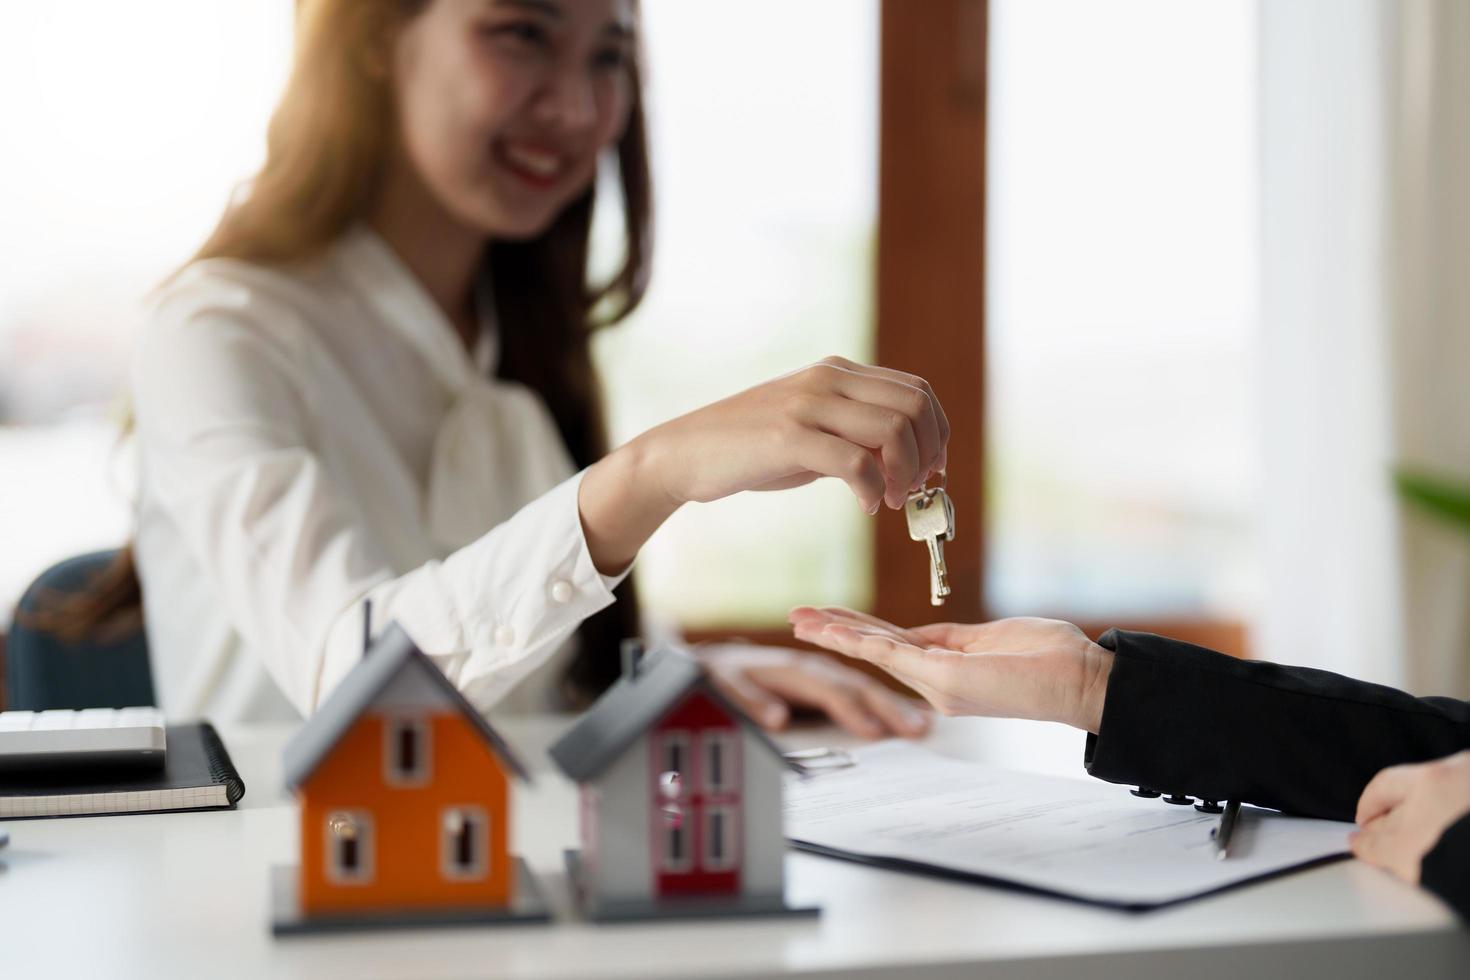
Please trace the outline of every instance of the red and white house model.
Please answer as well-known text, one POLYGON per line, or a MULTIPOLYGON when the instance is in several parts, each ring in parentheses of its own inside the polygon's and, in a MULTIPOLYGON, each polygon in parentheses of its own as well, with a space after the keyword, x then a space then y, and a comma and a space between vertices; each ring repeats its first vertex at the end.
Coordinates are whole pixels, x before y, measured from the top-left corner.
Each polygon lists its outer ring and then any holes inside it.
POLYGON ((581 851, 569 853, 568 863, 585 914, 592 919, 654 918, 667 916, 809 914, 816 909, 792 909, 784 903, 784 849, 781 802, 783 773, 789 768, 778 749, 748 717, 715 690, 698 662, 681 651, 667 647, 641 660, 628 658, 623 676, 551 750, 553 760, 580 786, 581 851))

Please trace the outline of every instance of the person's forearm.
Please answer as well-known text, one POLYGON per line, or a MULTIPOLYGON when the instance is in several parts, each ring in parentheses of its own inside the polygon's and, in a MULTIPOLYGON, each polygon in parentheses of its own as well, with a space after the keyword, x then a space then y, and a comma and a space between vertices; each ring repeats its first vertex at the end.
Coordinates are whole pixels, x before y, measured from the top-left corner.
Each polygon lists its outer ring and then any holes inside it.
POLYGON ((1211 799, 1235 799, 1306 815, 1351 821, 1359 795, 1368 781, 1385 766, 1440 758, 1470 745, 1470 704, 1439 698, 1415 698, 1403 692, 1317 670, 1241 661, 1188 644, 1146 634, 1113 631, 1101 640, 1115 650, 1097 737, 1090 739, 1086 759, 1089 771, 1103 779, 1211 799))
POLYGON ((615 450, 588 468, 579 487, 578 506, 589 553, 599 572, 605 575, 617 575, 627 568, 648 538, 682 505, 669 495, 662 482, 656 477, 657 447, 644 435, 615 450))

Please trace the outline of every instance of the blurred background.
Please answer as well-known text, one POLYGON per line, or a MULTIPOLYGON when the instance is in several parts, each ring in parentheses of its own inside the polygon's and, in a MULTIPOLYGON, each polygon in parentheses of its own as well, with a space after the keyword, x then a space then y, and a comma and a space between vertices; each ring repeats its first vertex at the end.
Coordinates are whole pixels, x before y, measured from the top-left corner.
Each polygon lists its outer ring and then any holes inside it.
MULTIPOLYGON (((738 5, 643 0, 659 227, 654 287, 636 317, 598 340, 616 439, 830 353, 883 362, 933 380, 955 426, 950 481, 960 532, 947 551, 957 587, 944 619, 1034 613, 1169 632, 1239 654, 1313 664, 1434 693, 1470 695, 1470 534, 1449 519, 1470 465, 1470 5, 1444 0, 750 0, 738 5), (1433 477, 1430 507, 1405 498, 1395 472, 1433 477)), ((124 543, 130 528, 129 458, 116 437, 130 342, 146 292, 200 245, 235 187, 262 161, 265 125, 290 63, 292 0, 69 0, 7 10, 0 54, 0 632, 27 583, 59 558, 124 543)), ((650 609, 696 634, 780 638, 787 608, 798 603, 847 603, 907 622, 930 618, 924 556, 893 513, 867 519, 838 484, 747 496, 680 512, 648 546, 637 571, 650 609)))

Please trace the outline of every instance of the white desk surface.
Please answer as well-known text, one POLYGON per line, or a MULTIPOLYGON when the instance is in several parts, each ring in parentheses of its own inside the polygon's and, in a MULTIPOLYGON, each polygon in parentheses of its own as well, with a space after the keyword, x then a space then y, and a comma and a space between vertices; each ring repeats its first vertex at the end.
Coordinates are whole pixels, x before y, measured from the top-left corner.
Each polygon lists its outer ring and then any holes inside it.
MULTIPOLYGON (((573 789, 550 769, 543 751, 567 719, 503 719, 498 725, 535 765, 536 785, 517 794, 514 840, 552 896, 558 920, 549 926, 464 928, 273 940, 268 928, 268 866, 296 861, 295 808, 280 784, 279 755, 287 728, 246 728, 221 732, 248 787, 239 811, 8 822, 11 845, 0 853, 0 973, 8 977, 409 977, 604 978, 829 976, 930 978, 1169 977, 1470 977, 1470 935, 1435 898, 1356 862, 1339 863, 1157 912, 1133 914, 892 872, 789 852, 789 894, 824 907, 819 919, 592 925, 571 920, 560 851, 576 839, 573 789)), ((974 719, 942 719, 930 741, 942 752, 1035 770, 1080 776, 1081 736, 1055 726, 974 719)), ((852 743, 827 729, 786 735, 788 746, 852 743)))

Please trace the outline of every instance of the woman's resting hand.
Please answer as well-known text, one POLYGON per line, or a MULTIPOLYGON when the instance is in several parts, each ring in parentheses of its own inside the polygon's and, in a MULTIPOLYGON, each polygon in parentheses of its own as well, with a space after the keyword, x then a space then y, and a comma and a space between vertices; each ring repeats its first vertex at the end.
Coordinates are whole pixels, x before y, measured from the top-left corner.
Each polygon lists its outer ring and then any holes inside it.
POLYGON ((928 733, 929 715, 910 698, 892 691, 867 674, 821 655, 789 649, 730 643, 696 646, 694 653, 704 664, 720 691, 766 729, 778 730, 787 726, 793 706, 819 709, 844 730, 865 739, 889 736, 918 737, 928 733))

